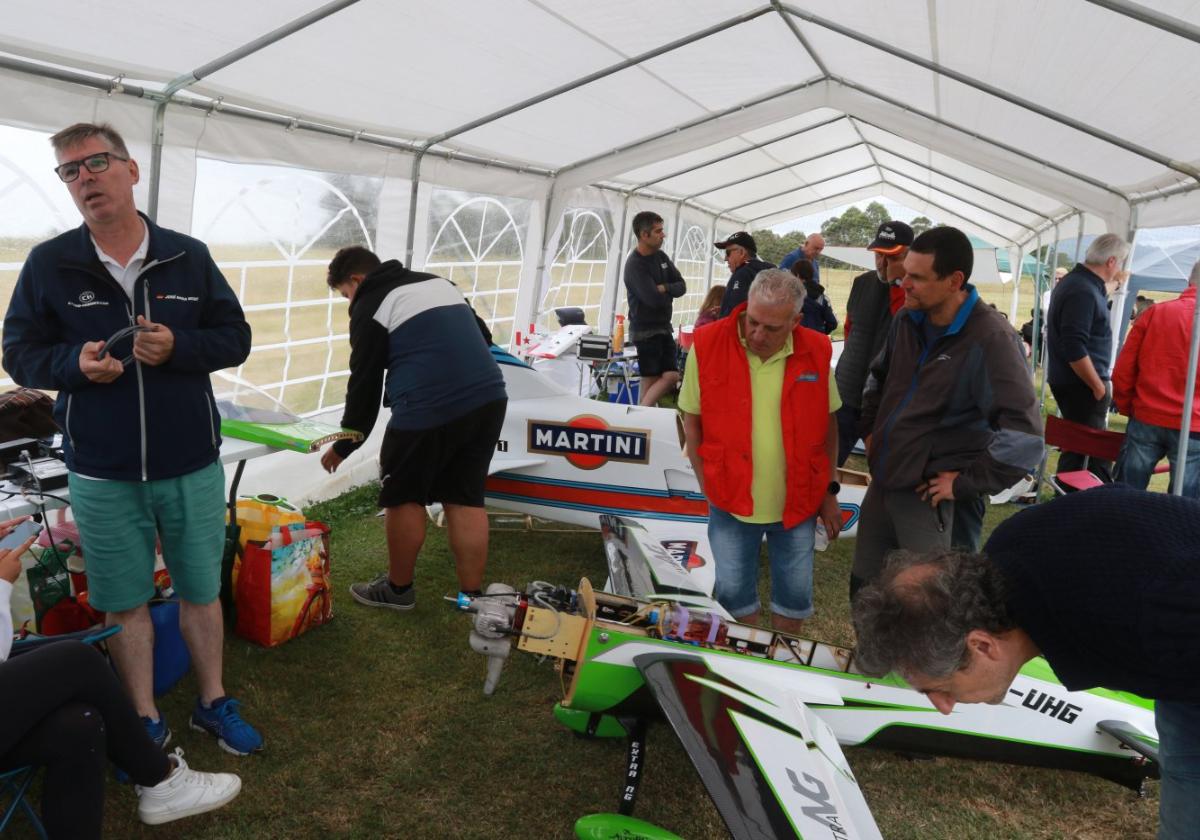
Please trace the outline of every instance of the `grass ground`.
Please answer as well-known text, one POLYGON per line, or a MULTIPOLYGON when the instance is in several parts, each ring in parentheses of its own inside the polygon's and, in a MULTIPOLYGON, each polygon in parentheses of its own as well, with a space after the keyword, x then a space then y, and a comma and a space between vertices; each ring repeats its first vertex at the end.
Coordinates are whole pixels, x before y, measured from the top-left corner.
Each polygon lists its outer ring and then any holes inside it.
MULTIPOLYGON (((615 810, 624 775, 624 748, 617 742, 580 740, 552 720, 550 707, 562 695, 552 665, 515 653, 494 696, 483 697, 484 660, 467 649, 468 620, 440 599, 455 588, 445 532, 432 528, 419 564, 417 607, 411 614, 369 609, 351 602, 345 587, 383 568, 383 522, 376 515, 370 486, 308 511, 334 525, 335 621, 275 650, 264 650, 234 637, 226 640, 227 686, 245 701, 245 715, 264 731, 268 747, 262 756, 239 759, 223 754, 208 737, 185 728, 196 685, 190 676, 161 703, 190 762, 202 769, 239 771, 245 783, 241 797, 227 809, 155 830, 138 824, 132 790, 111 784, 104 834, 118 838, 242 838, 570 838, 573 820, 587 813, 615 810)), ((885 838, 1152 838, 1158 793, 1152 783, 1145 799, 1107 782, 1080 775, 948 759, 914 762, 889 753, 850 749, 848 754, 885 838)), ((650 728, 646 770, 636 814, 688 838, 724 837, 723 825, 671 731, 658 723, 650 728)), ((488 578, 520 585, 534 578, 574 585, 583 575, 601 581, 605 566, 598 534, 501 531, 493 533, 488 578)), ((839 542, 818 558, 815 577, 817 616, 811 623, 812 636, 843 644, 852 641, 845 593, 853 543, 839 542)), ((988 529, 1014 511, 1009 506, 989 510, 988 529)))

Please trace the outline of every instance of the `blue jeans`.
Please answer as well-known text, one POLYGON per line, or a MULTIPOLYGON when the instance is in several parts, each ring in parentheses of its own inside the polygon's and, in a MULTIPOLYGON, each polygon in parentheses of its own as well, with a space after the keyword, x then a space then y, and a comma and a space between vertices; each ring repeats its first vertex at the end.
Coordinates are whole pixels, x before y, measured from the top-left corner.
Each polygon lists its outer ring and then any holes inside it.
POLYGON ((708 534, 715 565, 715 598, 735 618, 757 614, 760 608, 757 585, 760 546, 766 535, 771 575, 771 611, 785 618, 804 619, 813 615, 812 586, 815 531, 815 515, 787 530, 782 523, 746 523, 710 504, 708 534))
POLYGON ((1200 824, 1200 704, 1181 702, 1155 701, 1155 719, 1158 732, 1162 780, 1160 788, 1160 820, 1157 840, 1184 840, 1197 837, 1197 828, 1200 824))
MULTIPOLYGON (((1146 489, 1156 464, 1165 456, 1169 459, 1171 470, 1171 485, 1173 489, 1176 472, 1180 465, 1176 464, 1180 430, 1142 423, 1131 417, 1128 423, 1126 434, 1117 464, 1116 474, 1119 481, 1138 489, 1146 489)), ((1200 500, 1200 439, 1191 438, 1186 449, 1183 496, 1200 500)))

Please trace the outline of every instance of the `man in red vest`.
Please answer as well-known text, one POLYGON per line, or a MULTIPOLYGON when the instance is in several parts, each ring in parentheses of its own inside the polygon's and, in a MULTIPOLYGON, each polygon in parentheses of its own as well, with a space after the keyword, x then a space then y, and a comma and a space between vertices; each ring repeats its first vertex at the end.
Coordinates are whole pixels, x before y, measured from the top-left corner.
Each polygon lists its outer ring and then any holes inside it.
POLYGON ((709 537, 716 567, 716 598, 738 621, 757 623, 760 607, 757 591, 759 549, 765 534, 770 557, 772 626, 786 633, 800 633, 804 620, 812 614, 812 570, 816 519, 819 515, 831 540, 840 528, 840 516, 831 466, 837 455, 837 426, 831 415, 841 404, 830 376, 831 344, 825 335, 799 326, 805 291, 801 282, 788 271, 769 269, 757 273, 746 300, 725 317, 696 331, 678 403, 684 417, 687 453, 709 503, 709 537))

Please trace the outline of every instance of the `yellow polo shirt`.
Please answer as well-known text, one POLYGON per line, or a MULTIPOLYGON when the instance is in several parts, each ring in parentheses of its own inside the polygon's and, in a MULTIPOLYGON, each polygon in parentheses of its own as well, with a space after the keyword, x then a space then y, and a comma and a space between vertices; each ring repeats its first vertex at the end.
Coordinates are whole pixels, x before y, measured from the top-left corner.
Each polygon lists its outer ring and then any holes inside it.
MULTIPOLYGON (((752 400, 751 437, 754 470, 751 487, 754 509, 751 516, 734 516, 744 522, 757 524, 781 522, 786 498, 786 462, 782 436, 781 404, 783 381, 787 358, 793 352, 793 338, 789 333, 783 348, 764 361, 747 349, 752 400)), ((678 401, 679 410, 698 416, 701 412, 701 395, 697 364, 697 349, 694 345, 688 356, 678 401)), ((834 377, 829 375, 829 412, 835 412, 842 405, 834 377)), ((739 323, 739 339, 744 348, 746 343, 739 323)))

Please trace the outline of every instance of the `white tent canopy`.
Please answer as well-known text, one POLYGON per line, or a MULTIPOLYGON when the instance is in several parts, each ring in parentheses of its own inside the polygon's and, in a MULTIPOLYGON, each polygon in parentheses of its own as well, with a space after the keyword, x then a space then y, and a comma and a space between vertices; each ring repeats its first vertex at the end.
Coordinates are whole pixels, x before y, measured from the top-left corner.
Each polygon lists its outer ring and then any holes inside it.
MULTIPOLYGON (((685 313, 712 282, 712 240, 737 228, 763 227, 881 195, 1019 254, 1060 237, 1200 222, 1200 76, 1200 4, 1194 0, 1009 0, 817 0, 760 4, 730 0, 495 0, 491 2, 340 0, 317 7, 311 0, 108 2, 10 0, 0 41, 0 126, 48 133, 80 119, 109 120, 125 135, 144 172, 138 201, 164 224, 230 245, 222 266, 253 305, 258 262, 231 256, 253 226, 279 250, 288 278, 286 301, 261 301, 262 308, 329 305, 293 275, 306 252, 315 268, 328 246, 360 242, 418 267, 454 274, 503 342, 564 299, 583 300, 592 320, 606 326, 620 305, 619 271, 633 213, 653 208, 668 221, 669 249, 690 282, 685 313), (271 194, 273 203, 237 214, 250 192, 271 194), (309 201, 335 209, 333 221, 304 209, 309 201)), ((293 388, 287 366, 304 341, 326 343, 325 375, 344 374, 332 348, 339 332, 296 338, 285 317, 280 348, 284 370, 258 382, 293 388)), ((54 190, 23 171, 17 180, 47 205, 54 190)), ((336 408, 323 385, 317 410, 336 408)))

